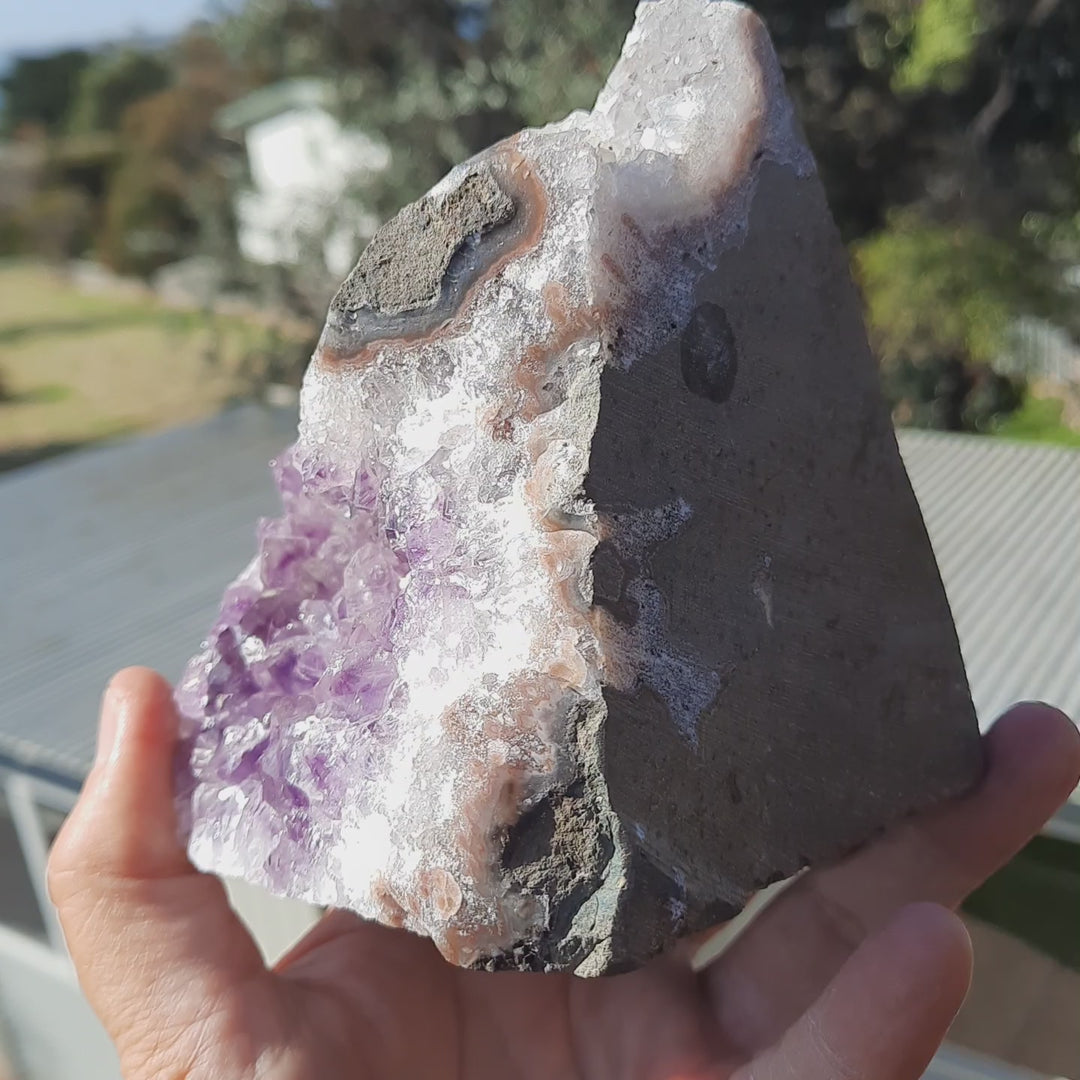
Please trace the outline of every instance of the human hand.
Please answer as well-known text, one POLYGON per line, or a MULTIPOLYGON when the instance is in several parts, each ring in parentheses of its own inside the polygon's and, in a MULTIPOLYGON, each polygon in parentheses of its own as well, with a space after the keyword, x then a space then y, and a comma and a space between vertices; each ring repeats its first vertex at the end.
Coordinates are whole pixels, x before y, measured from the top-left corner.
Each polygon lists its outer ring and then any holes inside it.
POLYGON ((170 777, 176 722, 168 686, 148 670, 132 669, 117 675, 105 696, 97 761, 50 857, 50 886, 82 986, 116 1045, 127 1080, 186 1077, 201 1080, 338 1080, 474 1080, 522 1078, 541 1080, 834 1080, 914 1080, 922 1074, 962 1001, 970 978, 970 943, 951 908, 1031 838, 1070 793, 1080 775, 1080 735, 1063 715, 1043 705, 1018 706, 987 737, 988 773, 979 790, 961 801, 901 825, 838 865, 812 871, 767 909, 715 964, 695 975, 690 942, 633 974, 587 981, 567 975, 483 974, 449 967, 427 940, 332 911, 280 962, 268 970, 217 879, 194 870, 177 840, 170 777))

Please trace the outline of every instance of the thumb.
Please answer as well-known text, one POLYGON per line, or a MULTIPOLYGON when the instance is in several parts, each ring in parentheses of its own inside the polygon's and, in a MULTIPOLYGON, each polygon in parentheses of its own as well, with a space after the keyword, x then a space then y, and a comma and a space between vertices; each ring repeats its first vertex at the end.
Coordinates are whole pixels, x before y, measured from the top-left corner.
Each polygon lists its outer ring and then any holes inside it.
POLYGON ((184 1031, 238 985, 267 975, 258 950, 230 907, 221 882, 194 869, 179 842, 172 792, 172 764, 178 722, 168 686, 158 675, 143 669, 128 669, 113 678, 103 701, 97 758, 79 800, 54 845, 49 864, 49 886, 77 973, 86 995, 124 1055, 124 1043, 162 1041, 164 1031, 184 1031))
POLYGON ((738 1072, 739 1080, 836 1080, 918 1080, 939 1048, 967 993, 971 970, 971 946, 965 927, 955 915, 938 905, 920 904, 905 908, 889 926, 866 941, 845 964, 819 998, 776 1046, 738 1072))

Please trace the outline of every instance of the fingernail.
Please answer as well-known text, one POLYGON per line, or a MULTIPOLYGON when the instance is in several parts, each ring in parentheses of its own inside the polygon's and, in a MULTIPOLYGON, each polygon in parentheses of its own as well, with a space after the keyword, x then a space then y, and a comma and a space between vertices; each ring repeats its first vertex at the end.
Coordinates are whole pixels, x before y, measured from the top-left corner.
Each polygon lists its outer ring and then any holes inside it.
POLYGON ((95 760, 95 767, 104 764, 111 756, 117 732, 118 722, 119 705, 111 683, 104 692, 100 713, 95 760))

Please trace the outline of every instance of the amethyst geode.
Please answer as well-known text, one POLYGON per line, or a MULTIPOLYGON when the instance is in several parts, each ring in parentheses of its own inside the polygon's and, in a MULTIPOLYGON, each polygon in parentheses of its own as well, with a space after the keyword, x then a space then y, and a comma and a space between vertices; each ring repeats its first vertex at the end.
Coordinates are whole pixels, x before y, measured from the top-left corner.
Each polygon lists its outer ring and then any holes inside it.
POLYGON ((855 846, 887 822, 969 787, 980 771, 978 737, 949 611, 884 408, 843 254, 763 27, 743 6, 702 0, 646 2, 595 110, 510 139, 466 163, 380 230, 335 298, 303 388, 299 439, 274 465, 285 513, 259 526, 258 556, 226 593, 217 623, 176 690, 183 722, 178 806, 196 865, 429 935, 448 959, 461 964, 603 973, 638 964, 675 938, 735 912, 758 886, 855 846))

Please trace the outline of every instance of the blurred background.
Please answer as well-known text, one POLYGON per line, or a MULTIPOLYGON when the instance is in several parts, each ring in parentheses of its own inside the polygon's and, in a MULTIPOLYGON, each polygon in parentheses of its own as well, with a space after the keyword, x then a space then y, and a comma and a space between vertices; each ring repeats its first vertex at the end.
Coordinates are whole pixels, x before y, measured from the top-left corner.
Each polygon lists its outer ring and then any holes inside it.
MULTIPOLYGON (((43 887, 44 857, 89 765, 98 693, 115 667, 148 662, 174 678, 209 626, 222 586, 249 558, 253 519, 276 508, 265 464, 295 428, 296 391, 331 295, 378 224, 468 155, 513 132, 591 105, 633 19, 631 0, 55 0, 0 0, 0 651, 0 1077, 52 1080, 116 1076, 108 1048, 77 994, 43 887)), ((849 252, 903 451, 945 579, 982 725, 1014 699, 1039 697, 1080 712, 1080 5, 1070 0, 760 0, 849 252)), ((977 948, 977 984, 936 1069, 939 1076, 1080 1076, 1080 803, 1074 802, 1026 852, 971 899, 967 913, 977 948)), ((234 885, 234 900, 273 955, 313 917, 234 885)))

